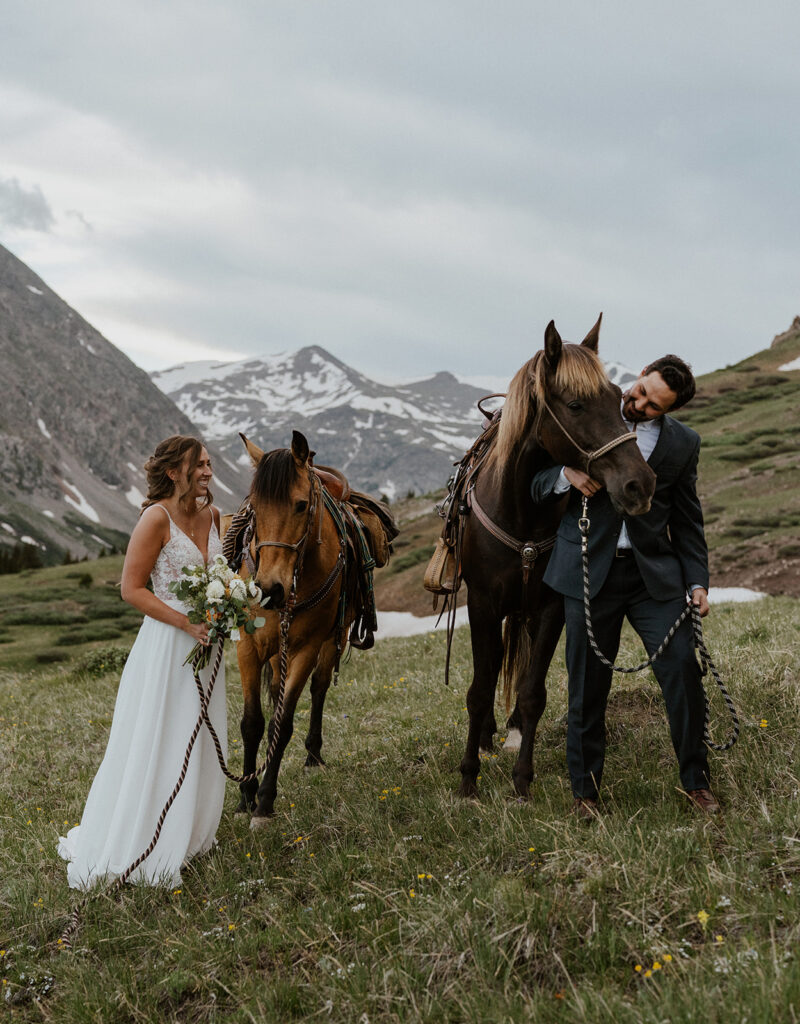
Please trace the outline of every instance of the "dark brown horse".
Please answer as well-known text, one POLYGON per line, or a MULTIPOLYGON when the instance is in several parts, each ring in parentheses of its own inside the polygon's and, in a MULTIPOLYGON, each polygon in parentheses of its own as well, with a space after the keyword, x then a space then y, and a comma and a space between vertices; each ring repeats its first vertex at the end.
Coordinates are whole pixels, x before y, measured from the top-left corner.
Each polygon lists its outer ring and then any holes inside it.
MULTIPOLYGON (((339 530, 323 500, 320 480, 310 463, 310 453, 306 438, 295 430, 291 448, 266 453, 243 437, 255 469, 249 500, 255 515, 255 534, 250 548, 256 565, 255 579, 263 591, 267 624, 250 636, 243 635, 237 647, 244 701, 241 729, 244 745, 244 774, 253 773, 265 725, 261 704, 261 679, 268 662, 273 701, 278 701, 281 666, 281 623, 286 625, 285 682, 280 726, 273 753, 259 787, 256 780, 240 784, 242 793, 238 812, 254 811, 250 827, 260 827, 273 812, 281 757, 292 735, 295 706, 311 675, 311 716, 306 742, 306 767, 324 764, 321 754, 323 706, 340 650, 356 612, 348 591, 351 580, 339 530)), ((275 718, 273 714, 268 735, 272 746, 275 718)))
MULTIPOLYGON (((621 390, 610 383, 597 353, 600 319, 580 345, 563 344, 552 320, 545 332, 545 347, 519 370, 509 387, 494 446, 477 477, 473 496, 491 521, 512 537, 540 543, 555 535, 567 497, 546 506, 534 505, 529 489, 534 473, 553 462, 586 468, 588 453, 592 477, 606 487, 615 506, 630 516, 648 511, 656 480, 634 443, 614 443, 628 434, 620 412, 621 390)), ((520 554, 501 542, 476 517, 474 508, 466 520, 462 559, 463 577, 467 584, 474 675, 468 692, 469 732, 461 769, 461 796, 476 796, 480 749, 491 749, 496 725, 493 712, 496 684, 502 666, 507 709, 516 694, 516 715, 523 735, 512 776, 517 795, 527 798, 533 775, 533 752, 536 729, 546 704, 546 675, 564 623, 563 598, 542 582, 549 552, 536 558, 524 583, 520 554)))

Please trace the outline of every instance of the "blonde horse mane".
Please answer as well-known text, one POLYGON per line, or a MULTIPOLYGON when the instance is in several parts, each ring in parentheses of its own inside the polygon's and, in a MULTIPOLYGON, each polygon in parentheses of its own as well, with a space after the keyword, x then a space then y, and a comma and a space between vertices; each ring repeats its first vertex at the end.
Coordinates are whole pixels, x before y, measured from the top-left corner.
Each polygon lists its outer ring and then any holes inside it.
MULTIPOLYGON (((538 352, 520 368, 511 381, 500 419, 497 438, 490 458, 503 473, 515 463, 523 444, 532 431, 536 432, 548 390, 546 380, 548 369, 544 350, 538 352)), ((586 398, 600 393, 609 383, 603 364, 593 349, 585 345, 563 344, 552 382, 552 390, 569 394, 570 398, 586 398)))

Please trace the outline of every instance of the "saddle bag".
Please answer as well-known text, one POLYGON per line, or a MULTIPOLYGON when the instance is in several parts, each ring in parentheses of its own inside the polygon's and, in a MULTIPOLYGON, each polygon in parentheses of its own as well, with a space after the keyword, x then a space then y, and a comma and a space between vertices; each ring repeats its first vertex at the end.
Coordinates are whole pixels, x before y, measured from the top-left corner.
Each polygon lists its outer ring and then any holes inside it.
POLYGON ((440 536, 437 540, 433 554, 426 568, 423 580, 423 588, 436 595, 449 594, 454 593, 458 590, 461 580, 457 565, 454 546, 449 544, 444 536, 440 536))

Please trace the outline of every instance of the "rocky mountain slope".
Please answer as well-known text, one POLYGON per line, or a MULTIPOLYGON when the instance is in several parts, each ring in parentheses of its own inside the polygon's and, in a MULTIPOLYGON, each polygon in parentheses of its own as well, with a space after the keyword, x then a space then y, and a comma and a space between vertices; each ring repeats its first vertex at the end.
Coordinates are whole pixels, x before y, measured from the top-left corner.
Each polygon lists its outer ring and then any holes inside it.
MULTIPOLYGON (((303 431, 317 452, 317 463, 333 465, 344 471, 358 488, 395 500, 406 495, 427 493, 445 484, 456 462, 479 434, 482 418, 475 402, 492 389, 462 382, 449 372, 440 372, 417 382, 393 386, 370 380, 316 345, 294 352, 230 363, 194 362, 152 374, 154 381, 202 431, 204 437, 216 443, 229 459, 248 466, 238 434, 241 430, 266 449, 287 446, 293 428, 303 431)), ((617 363, 608 365, 611 378, 623 386, 635 376, 617 363)))
MULTIPOLYGON (((172 433, 196 433, 196 428, 141 370, 73 310, 21 261, 0 245, 0 364, 2 368, 2 403, 0 407, 0 544, 22 543, 35 547, 45 562, 59 560, 68 551, 74 556, 93 555, 125 542, 135 521, 145 485, 142 466, 158 441, 172 433)), ((241 493, 247 485, 238 468, 221 465, 215 493, 241 493)))
POLYGON ((358 488, 393 499, 410 492, 424 493, 444 485, 455 461, 479 433, 482 418, 474 403, 487 391, 458 381, 451 373, 442 372, 422 381, 395 387, 368 379, 321 348, 314 345, 298 351, 231 363, 192 363, 153 374, 153 380, 229 459, 245 467, 249 462, 237 433, 244 432, 265 449, 287 446, 294 428, 304 432, 317 453, 317 463, 335 466, 346 473, 358 488))

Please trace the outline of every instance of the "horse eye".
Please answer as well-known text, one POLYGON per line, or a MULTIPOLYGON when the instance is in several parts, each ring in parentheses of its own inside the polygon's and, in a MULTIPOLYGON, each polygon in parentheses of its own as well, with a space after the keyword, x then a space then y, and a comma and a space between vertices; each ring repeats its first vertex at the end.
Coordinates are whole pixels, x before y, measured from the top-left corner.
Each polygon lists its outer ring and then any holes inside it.
POLYGON ((299 514, 305 512, 308 507, 308 502, 305 500, 300 500, 295 503, 295 512, 299 514))
POLYGON ((581 411, 583 407, 582 403, 576 400, 568 402, 568 408, 572 411, 576 412, 581 411))

